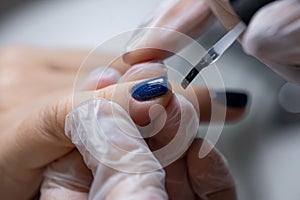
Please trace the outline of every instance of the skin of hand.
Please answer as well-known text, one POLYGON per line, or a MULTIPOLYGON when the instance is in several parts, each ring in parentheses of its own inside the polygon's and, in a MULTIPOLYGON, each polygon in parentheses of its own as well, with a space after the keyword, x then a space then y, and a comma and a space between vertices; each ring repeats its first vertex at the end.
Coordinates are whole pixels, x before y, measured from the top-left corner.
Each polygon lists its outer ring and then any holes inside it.
MULTIPOLYGON (((42 179, 44 170, 47 164, 66 154, 74 148, 69 139, 62 134, 64 120, 65 116, 61 116, 57 115, 59 105, 64 103, 61 99, 65 98, 67 94, 71 94, 74 80, 79 67, 88 54, 88 51, 56 50, 47 50, 36 48, 20 46, 13 46, 1 51, 0 56, 0 90, 2 94, 0 100, 0 119, 1 134, 0 169, 1 177, 0 196, 4 199, 18 199, 22 198, 27 199, 37 192, 42 179)), ((110 56, 103 53, 100 58, 95 58, 90 64, 91 67, 101 66, 102 61, 110 56)), ((124 70, 126 66, 123 65, 119 70, 124 70)))
MULTIPOLYGON (((70 98, 66 99, 65 94, 70 93, 78 67, 87 55, 86 51, 47 50, 25 47, 14 47, 1 52, 0 57, 0 91, 4 94, 1 98, 0 107, 1 112, 0 119, 1 135, 0 167, 1 179, 0 194, 5 198, 14 199, 31 197, 37 192, 41 183, 45 169, 51 163, 64 156, 72 156, 75 147, 64 134, 64 125, 66 114, 72 109, 70 98), (23 98, 15 98, 19 95, 23 98)), ((213 151, 208 158, 199 159, 196 152, 200 149, 201 140, 196 140, 188 151, 185 157, 177 161, 166 170, 166 187, 170 196, 175 196, 179 189, 168 185, 169 180, 175 179, 182 184, 190 182, 189 194, 195 195, 195 199, 200 198, 197 195, 203 187, 204 182, 210 180, 197 179, 207 173, 215 174, 215 178, 230 174, 222 157, 217 151, 213 151), (201 166, 213 166, 216 159, 219 166, 223 166, 224 171, 220 174, 211 167, 207 167, 206 171, 196 170, 201 166), (178 167, 186 172, 183 176, 176 178, 179 173, 171 173, 178 167)), ((130 113, 136 123, 143 124, 143 121, 139 121, 138 117, 134 118, 140 110, 145 111, 149 105, 134 102, 136 110, 132 109, 130 113)), ((207 89, 201 88, 195 88, 198 90, 197 97, 199 101, 208 103, 198 105, 210 105, 210 101, 207 89)), ((224 192, 229 195, 229 199, 234 199, 235 195, 234 186, 230 185, 228 189, 212 195, 212 199, 217 199, 224 192)), ((97 91, 97 96, 112 100, 109 92, 115 86, 113 85, 97 91)), ((166 107, 173 94, 169 93, 162 98, 158 98, 155 102, 166 107)), ((121 73, 125 72, 128 66, 121 62, 114 65, 121 73)), ((238 118, 244 111, 232 109, 236 115, 226 116, 228 120, 238 118)), ((91 64, 91 69, 102 64, 98 56, 91 64)), ((209 111, 201 113, 201 119, 209 119, 210 113, 209 111)), ((70 190, 85 193, 87 188, 80 188, 76 187, 70 190)), ((136 82, 124 82, 124 87, 132 87, 136 82)), ((141 74, 145 71, 140 68, 130 68, 141 74)), ((83 95, 82 101, 91 97, 83 95)), ((77 157, 78 162, 74 159, 70 159, 81 164, 81 160, 77 157)), ((103 59, 110 57, 104 54, 103 59)), ((214 183, 208 189, 214 188, 214 183)), ((106 83, 110 85, 114 81, 106 83)), ((116 103, 122 104, 122 100, 116 103)))

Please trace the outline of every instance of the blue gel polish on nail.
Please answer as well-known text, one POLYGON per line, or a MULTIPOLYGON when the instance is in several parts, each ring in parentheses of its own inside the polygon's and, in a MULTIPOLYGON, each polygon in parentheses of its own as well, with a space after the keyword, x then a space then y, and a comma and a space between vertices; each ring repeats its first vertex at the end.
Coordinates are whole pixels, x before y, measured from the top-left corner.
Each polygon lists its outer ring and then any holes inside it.
POLYGON ((136 85, 131 89, 131 96, 135 99, 141 101, 146 100, 160 96, 166 94, 168 91, 168 81, 166 76, 162 76, 162 77, 155 78, 148 80, 147 80, 136 85))

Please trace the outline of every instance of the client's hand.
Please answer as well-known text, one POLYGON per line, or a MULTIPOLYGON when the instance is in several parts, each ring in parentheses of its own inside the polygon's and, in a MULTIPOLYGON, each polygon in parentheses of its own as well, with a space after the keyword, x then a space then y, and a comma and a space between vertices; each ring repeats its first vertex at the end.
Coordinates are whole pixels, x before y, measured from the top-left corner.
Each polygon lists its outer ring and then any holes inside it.
MULTIPOLYGON (((0 103, 0 174, 1 178, 0 185, 0 199, 27 199, 33 196, 39 189, 46 166, 50 163, 73 150, 74 146, 64 134, 64 123, 65 115, 72 107, 66 107, 67 101, 63 101, 67 95, 72 93, 72 88, 76 74, 80 65, 87 56, 89 51, 51 50, 16 46, 5 49, 0 52, 0 90, 1 94, 0 103)), ((92 68, 98 65, 102 65, 104 60, 109 59, 109 55, 102 54, 89 63, 92 68)), ((119 75, 110 74, 110 80, 118 79, 119 75)), ((122 66, 121 70, 126 68, 126 66, 122 66)))

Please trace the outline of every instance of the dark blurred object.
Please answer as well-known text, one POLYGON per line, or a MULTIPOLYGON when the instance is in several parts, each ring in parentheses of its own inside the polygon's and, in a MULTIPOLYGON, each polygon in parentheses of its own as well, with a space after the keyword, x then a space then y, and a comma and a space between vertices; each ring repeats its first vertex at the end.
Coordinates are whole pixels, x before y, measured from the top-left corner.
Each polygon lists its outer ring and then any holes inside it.
POLYGON ((9 12, 15 8, 21 6, 25 4, 34 1, 32 0, 0 0, 1 1, 0 4, 0 16, 4 14, 9 12))
POLYGON ((276 0, 230 0, 230 1, 233 6, 233 8, 237 14, 241 19, 243 21, 247 24, 249 24, 250 21, 253 16, 259 9, 268 4, 276 0))

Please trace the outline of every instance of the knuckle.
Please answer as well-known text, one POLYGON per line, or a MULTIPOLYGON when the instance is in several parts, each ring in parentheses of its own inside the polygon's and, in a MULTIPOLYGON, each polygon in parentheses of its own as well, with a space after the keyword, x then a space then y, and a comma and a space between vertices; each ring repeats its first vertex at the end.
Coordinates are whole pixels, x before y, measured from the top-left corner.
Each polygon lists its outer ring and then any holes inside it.
POLYGON ((23 67, 19 67, 24 65, 25 64, 24 60, 29 58, 28 53, 29 55, 29 48, 22 46, 11 46, 4 49, 0 52, 0 89, 3 90, 7 90, 17 84, 24 79, 24 74, 26 73, 26 69, 23 67))
POLYGON ((59 100, 55 103, 46 105, 41 111, 39 117, 41 121, 42 126, 41 128, 43 133, 50 137, 51 138, 55 139, 55 141, 59 141, 64 142, 69 140, 65 134, 64 135, 65 122, 65 118, 67 114, 70 109, 68 108, 71 106, 68 100, 59 100))
POLYGON ((20 83, 24 78, 24 71, 18 68, 12 67, 7 67, 5 68, 0 68, 0 90, 3 91, 8 91, 10 90, 20 83))
POLYGON ((0 52, 0 62, 2 63, 9 64, 13 64, 18 63, 22 60, 27 59, 28 55, 29 55, 31 50, 29 47, 18 45, 13 45, 15 46, 11 46, 7 47, 0 52))
POLYGON ((113 101, 115 98, 114 99, 115 86, 109 86, 107 87, 106 87, 96 91, 96 97, 102 98, 105 99, 109 101, 113 101))

